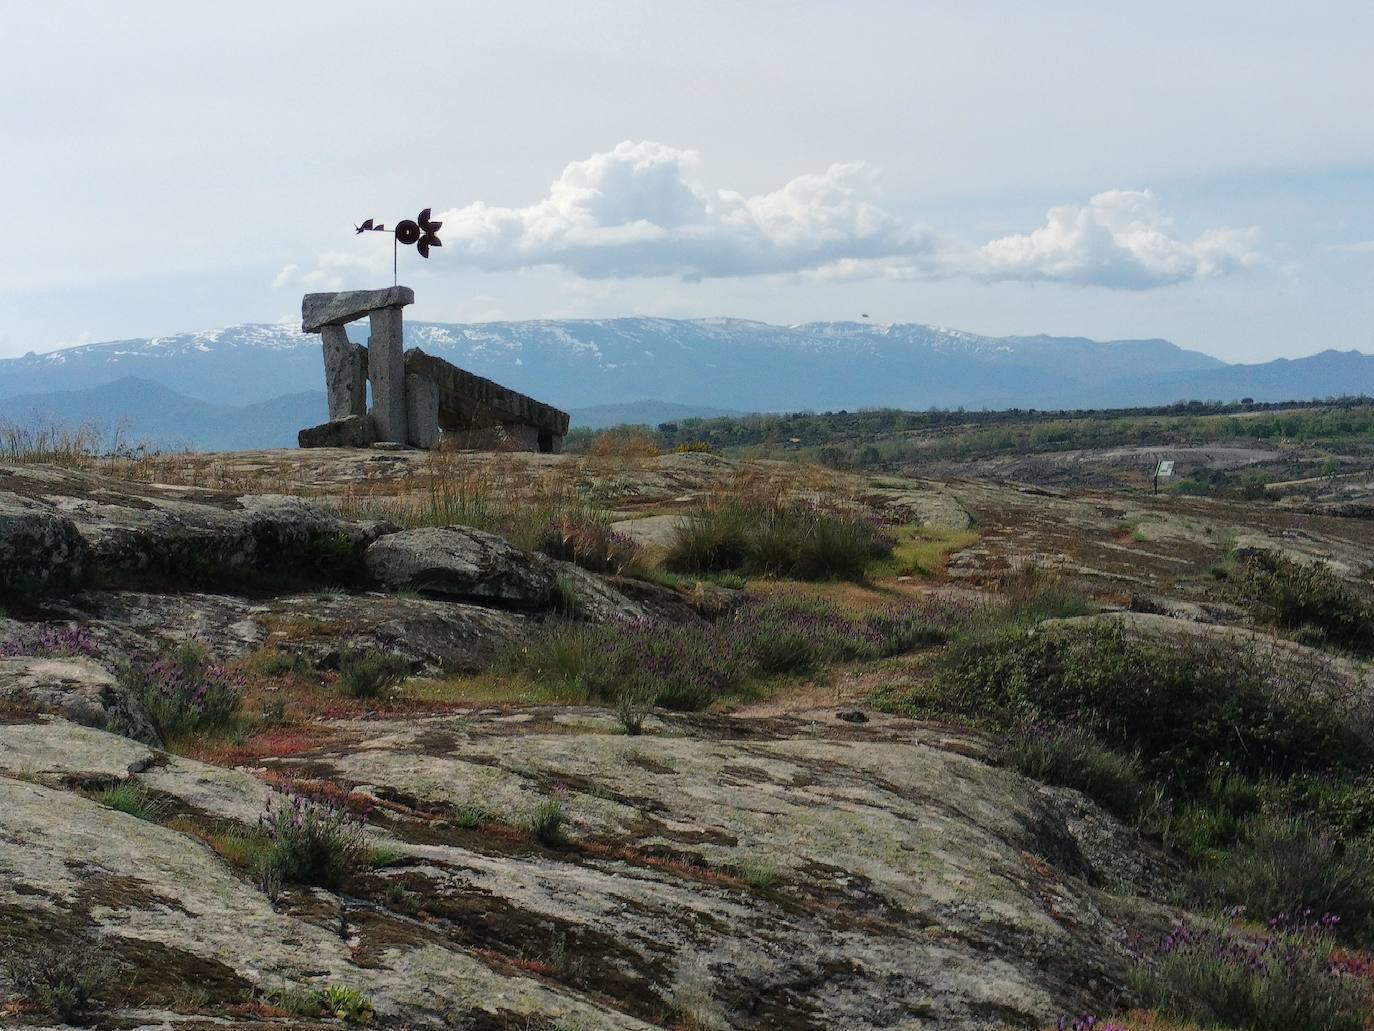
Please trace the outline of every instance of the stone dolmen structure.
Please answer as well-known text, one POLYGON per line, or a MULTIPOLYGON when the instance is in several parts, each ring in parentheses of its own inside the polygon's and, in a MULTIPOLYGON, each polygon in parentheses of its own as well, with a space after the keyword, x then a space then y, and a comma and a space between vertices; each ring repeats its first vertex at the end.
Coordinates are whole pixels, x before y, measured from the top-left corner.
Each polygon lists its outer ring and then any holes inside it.
POLYGON ((415 349, 403 350, 402 308, 415 300, 411 288, 397 286, 381 290, 305 294, 302 304, 302 331, 322 335, 329 422, 300 431, 298 441, 300 447, 364 447, 380 441, 431 449, 446 437, 459 447, 478 446, 498 429, 506 444, 533 451, 558 452, 569 425, 569 414, 415 349), (372 333, 367 348, 350 341, 344 326, 367 315, 372 333), (373 398, 370 412, 367 405, 368 384, 373 398))

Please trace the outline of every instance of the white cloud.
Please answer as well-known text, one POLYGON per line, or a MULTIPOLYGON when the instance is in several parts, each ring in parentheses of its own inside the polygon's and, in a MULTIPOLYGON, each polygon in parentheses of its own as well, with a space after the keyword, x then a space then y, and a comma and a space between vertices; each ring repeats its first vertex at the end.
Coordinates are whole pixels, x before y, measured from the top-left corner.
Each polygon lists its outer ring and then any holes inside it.
POLYGON ((1327 249, 1338 253, 1358 255, 1374 254, 1374 240, 1367 240, 1348 243, 1330 245, 1327 249))
MULTIPOLYGON (((1206 278, 1242 269, 1255 262, 1255 230, 1210 229, 1191 241, 1180 238, 1149 191, 1107 191, 1082 204, 1051 208, 1045 225, 1029 233, 1003 237, 979 246, 949 240, 878 205, 874 171, 861 163, 834 164, 823 173, 802 175, 773 191, 750 196, 705 185, 697 153, 656 143, 625 141, 608 151, 568 165, 543 199, 524 207, 499 207, 477 202, 441 213, 443 248, 434 257, 491 273, 550 266, 586 280, 663 276, 687 280, 764 275, 800 275, 831 280, 886 278, 919 279, 965 276, 991 281, 1015 279, 1141 289, 1206 278)), ((324 254, 313 272, 290 264, 275 279, 276 287, 336 289, 365 273, 381 272, 375 263, 343 253, 324 254)))
POLYGON ((585 278, 669 275, 692 279, 802 271, 843 257, 912 254, 924 249, 923 235, 863 197, 872 188, 872 173, 862 164, 836 164, 823 173, 798 177, 774 192, 748 197, 734 191, 708 189, 700 177, 698 155, 656 143, 626 141, 607 152, 568 165, 543 200, 523 208, 493 207, 481 202, 442 213, 445 254, 456 252, 464 262, 489 271, 548 265, 561 266, 585 278))
POLYGON ((380 260, 342 252, 326 252, 319 256, 316 269, 306 272, 297 264, 287 264, 274 279, 272 285, 275 289, 303 289, 309 291, 334 291, 357 285, 367 285, 385 270, 380 260))
POLYGON ((1175 236, 1173 221, 1162 214, 1151 191, 1111 190, 1094 195, 1086 205, 1062 205, 1049 210, 1045 225, 1027 234, 1017 234, 993 240, 956 260, 958 270, 988 280, 1043 280, 1131 289, 1145 289, 1212 277, 1247 268, 1259 259, 1255 249, 1257 230, 1221 228, 1207 230, 1191 242, 1175 236))

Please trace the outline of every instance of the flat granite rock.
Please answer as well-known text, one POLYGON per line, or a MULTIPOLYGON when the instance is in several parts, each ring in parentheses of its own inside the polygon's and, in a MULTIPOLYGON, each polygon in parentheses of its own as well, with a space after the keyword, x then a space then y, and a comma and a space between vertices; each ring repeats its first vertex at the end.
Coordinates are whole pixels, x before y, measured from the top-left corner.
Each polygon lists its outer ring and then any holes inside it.
POLYGON ((355 320, 374 311, 405 306, 414 303, 414 291, 407 287, 396 286, 380 290, 313 293, 304 295, 302 303, 302 331, 308 333, 318 332, 328 325, 342 325, 355 320))
MULTIPOLYGON (((191 835, 105 807, 64 788, 76 778, 119 777, 132 766, 147 789, 211 820, 253 826, 272 787, 247 769, 220 769, 55 719, 0 728, 0 913, 25 913, 31 926, 86 930, 130 964, 129 942, 157 942, 159 972, 190 964, 219 971, 204 1005, 215 1009, 286 986, 301 992, 344 983, 367 995, 385 1026, 641 1028, 660 1025, 668 1005, 704 1017, 697 1027, 998 1030, 1042 1026, 1081 1005, 1078 986, 1121 984, 1130 975, 1131 943, 1121 918, 1168 921, 1130 870, 1100 869, 1091 849, 1112 821, 1075 793, 1040 786, 950 749, 943 735, 906 722, 882 732, 845 725, 802 738, 790 721, 759 721, 741 738, 731 717, 661 715, 663 733, 627 739, 604 710, 546 708, 521 723, 502 711, 337 724, 343 734, 311 754, 277 759, 259 775, 323 777, 406 805, 374 812, 365 834, 401 862, 361 874, 342 892, 290 890, 275 903, 191 835), (569 844, 512 848, 434 817, 476 800, 513 822, 545 799, 558 783, 569 844), (753 867, 769 873, 753 885, 730 872, 753 867), (424 917, 391 906, 410 897, 424 917), (602 842, 631 843, 608 854, 602 842)), ((126 1000, 123 1016, 146 1024, 170 999, 126 1000)), ((1112 849, 1139 853, 1150 875, 1150 855, 1120 827, 1112 849)))

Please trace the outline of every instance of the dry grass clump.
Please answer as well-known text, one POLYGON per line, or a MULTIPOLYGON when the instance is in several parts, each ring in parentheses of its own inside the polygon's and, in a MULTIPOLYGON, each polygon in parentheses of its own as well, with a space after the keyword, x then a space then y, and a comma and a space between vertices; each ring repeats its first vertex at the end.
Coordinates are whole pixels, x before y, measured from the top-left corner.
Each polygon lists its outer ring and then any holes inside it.
POLYGON ((593 438, 588 449, 590 455, 599 458, 650 458, 660 456, 661 450, 658 440, 649 431, 632 428, 619 428, 605 431, 593 438))
POLYGON ((41 463, 79 469, 89 468, 100 454, 103 435, 91 425, 72 427, 54 423, 36 426, 26 426, 7 421, 0 421, 0 459, 15 463, 41 463))
POLYGON ((346 518, 381 518, 404 528, 432 526, 466 526, 498 534, 519 547, 575 563, 596 572, 625 573, 637 564, 639 550, 633 541, 611 530, 611 515, 590 497, 582 466, 575 462, 561 463, 535 476, 529 470, 497 466, 454 453, 436 452, 430 456, 425 473, 411 491, 400 495, 346 494, 338 506, 346 518))

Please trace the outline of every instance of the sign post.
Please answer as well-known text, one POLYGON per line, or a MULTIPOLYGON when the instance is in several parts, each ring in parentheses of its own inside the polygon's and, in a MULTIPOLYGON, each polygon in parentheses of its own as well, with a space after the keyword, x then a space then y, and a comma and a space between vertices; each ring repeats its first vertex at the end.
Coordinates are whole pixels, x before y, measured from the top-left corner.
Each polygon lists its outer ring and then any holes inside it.
POLYGON ((1153 480, 1153 492, 1156 496, 1159 492, 1159 481, 1161 477, 1171 477, 1174 471, 1174 461, 1170 460, 1162 460, 1157 463, 1155 468, 1153 480))

